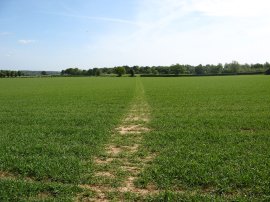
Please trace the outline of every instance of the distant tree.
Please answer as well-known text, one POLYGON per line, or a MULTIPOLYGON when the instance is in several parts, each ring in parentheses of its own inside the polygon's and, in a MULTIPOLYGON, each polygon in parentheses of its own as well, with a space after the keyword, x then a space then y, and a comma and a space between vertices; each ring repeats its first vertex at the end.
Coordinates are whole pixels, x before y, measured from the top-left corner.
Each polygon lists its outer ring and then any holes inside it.
POLYGON ((88 77, 89 76, 93 76, 93 70, 91 69, 90 68, 87 72, 88 77))
POLYGON ((147 66, 145 67, 144 68, 144 73, 147 74, 152 74, 152 68, 148 66, 147 66))
POLYGON ((69 68, 67 69, 62 71, 61 74, 64 75, 76 76, 77 75, 82 75, 82 70, 81 70, 77 68, 69 68))
POLYGON ((42 71, 41 74, 42 75, 47 75, 46 71, 42 71))
POLYGON ((132 68, 127 65, 123 66, 125 68, 125 72, 130 72, 130 71, 132 68))
POLYGON ((198 75, 203 75, 205 73, 204 68, 201 64, 195 67, 195 73, 198 75))
POLYGON ((266 70, 265 74, 268 75, 270 75, 270 68, 267 70, 266 70))
POLYGON ((170 73, 177 75, 181 74, 180 73, 179 66, 179 64, 175 64, 177 65, 171 65, 170 68, 170 73))
POLYGON ((132 68, 135 72, 135 74, 139 74, 140 72, 140 67, 138 66, 133 66, 132 68))
POLYGON ((208 73, 215 74, 220 74, 222 72, 223 66, 220 62, 219 64, 215 66, 216 65, 209 65, 211 66, 207 69, 208 73))
POLYGON ((4 78, 6 76, 4 71, 0 70, 0 78, 4 78))
POLYGON ((105 67, 100 69, 103 74, 111 74, 111 72, 110 68, 107 68, 105 67))
POLYGON ((252 65, 252 68, 257 69, 263 69, 264 65, 262 64, 257 63, 257 64, 252 65))
POLYGON ((82 75, 85 76, 87 75, 87 70, 82 70, 82 75))
POLYGON ((160 74, 159 73, 157 69, 152 69, 152 74, 156 75, 160 74))
POLYGON ((231 61, 233 62, 229 64, 231 73, 238 73, 240 71, 240 67, 241 67, 239 63, 236 61, 231 61))
POLYGON ((184 65, 179 65, 179 72, 180 74, 184 74, 186 71, 186 67, 185 69, 184 65))
POLYGON ((113 73, 113 69, 111 68, 107 68, 107 74, 112 74, 113 73))
POLYGON ((94 75, 92 76, 99 76, 101 74, 97 71, 99 71, 98 68, 93 68, 92 74, 94 75))
POLYGON ((9 77, 10 77, 11 73, 10 75, 10 71, 6 70, 6 76, 9 77))
POLYGON ((270 69, 270 63, 266 62, 264 65, 265 70, 266 69, 270 69))
POLYGON ((100 76, 101 74, 101 70, 100 69, 96 69, 95 74, 95 76, 100 76))
POLYGON ((124 67, 115 67, 115 72, 120 78, 124 73, 125 75, 126 71, 124 67))
POLYGON ((15 76, 14 71, 10 71, 10 77, 14 77, 15 76))
POLYGON ((224 66, 223 73, 238 73, 241 69, 241 65, 236 61, 232 61, 232 63, 226 63, 224 66))
POLYGON ((82 70, 81 70, 78 68, 74 68, 73 70, 73 74, 76 75, 81 75, 82 74, 82 70))
POLYGON ((184 65, 185 69, 186 69, 186 73, 189 74, 195 74, 195 67, 190 65, 184 65))
POLYGON ((170 72, 169 68, 168 67, 160 66, 155 69, 157 70, 159 74, 169 74, 170 72))
POLYGON ((130 76, 133 77, 135 76, 135 72, 134 69, 131 68, 130 71, 130 76))
POLYGON ((243 72, 251 72, 252 70, 250 65, 246 63, 246 64, 241 65, 240 71, 243 72))
POLYGON ((19 77, 22 76, 22 72, 20 71, 18 71, 17 74, 19 77))
POLYGON ((174 64, 176 65, 171 65, 170 68, 170 73, 175 74, 175 75, 184 74, 185 72, 185 67, 184 66, 179 64, 174 64))

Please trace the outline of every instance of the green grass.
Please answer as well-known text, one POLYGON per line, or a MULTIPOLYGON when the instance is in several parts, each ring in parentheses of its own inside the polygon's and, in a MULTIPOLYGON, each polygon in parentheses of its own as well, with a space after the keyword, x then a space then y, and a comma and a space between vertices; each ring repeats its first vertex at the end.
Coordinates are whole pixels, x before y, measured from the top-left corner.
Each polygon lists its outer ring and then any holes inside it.
POLYGON ((77 187, 78 186, 70 185, 66 185, 54 183, 45 184, 40 182, 34 182, 28 183, 22 180, 0 180, 0 201, 14 201, 18 202, 41 201, 73 201, 72 199, 76 194, 81 192, 82 190, 77 187))
MULTIPOLYGON (((103 144, 106 143, 110 135, 110 131, 120 120, 134 94, 135 81, 128 78, 47 78, 40 79, 0 79, 0 87, 1 85, 0 97, 0 171, 7 171, 15 175, 20 178, 27 177, 39 181, 43 181, 74 184, 85 183, 91 180, 93 169, 92 157, 101 152, 104 148, 103 144)), ((1 180, 0 189, 3 195, 3 188, 10 182, 1 180)), ((25 182, 25 187, 32 187, 32 184, 25 182)), ((15 195, 20 193, 13 192, 8 194, 15 195)))
POLYGON ((155 130, 146 136, 145 146, 158 154, 153 165, 142 174, 139 183, 143 186, 149 183, 153 183, 161 189, 190 193, 189 197, 205 195, 210 198, 220 196, 226 199, 260 199, 269 200, 270 194, 270 104, 270 78, 265 76, 240 76, 236 77, 162 78, 142 79, 148 101, 152 109, 152 120, 151 125, 155 130))
MULTIPOLYGON (((141 188, 153 183, 162 193, 142 198, 127 192, 125 196, 126 200, 165 201, 266 201, 270 200, 270 82, 269 76, 227 76, 222 77, 170 78, 42 78, 20 79, 0 79, 0 201, 72 201, 82 190, 76 185, 87 183, 91 184, 96 182, 93 177, 96 167, 93 163, 93 156, 103 156, 105 146, 111 139, 112 130, 118 125, 125 114, 136 93, 136 82, 142 82, 146 97, 151 113, 149 127, 153 130, 146 134, 143 140, 143 150, 138 152, 153 152, 157 155, 154 161, 141 174, 136 184, 141 188)), ((117 197, 118 193, 111 193, 111 198, 117 197)), ((117 162, 109 166, 115 167, 117 173, 117 162)), ((125 177, 125 173, 119 173, 119 178, 125 177)))

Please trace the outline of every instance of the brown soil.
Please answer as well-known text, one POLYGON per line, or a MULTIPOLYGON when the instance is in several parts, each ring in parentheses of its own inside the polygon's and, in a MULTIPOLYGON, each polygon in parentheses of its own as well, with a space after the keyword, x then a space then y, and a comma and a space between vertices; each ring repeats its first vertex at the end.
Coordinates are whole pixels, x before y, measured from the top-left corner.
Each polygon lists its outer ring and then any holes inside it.
MULTIPOLYGON (((115 188, 108 185, 100 186, 102 185, 80 185, 82 188, 94 191, 97 195, 93 198, 87 200, 94 201, 108 201, 106 195, 110 192, 117 192, 123 194, 127 192, 131 192, 140 195, 145 195, 155 193, 158 191, 154 186, 150 186, 145 189, 140 189, 135 186, 134 183, 137 180, 139 173, 143 171, 148 162, 152 161, 155 155, 149 155, 142 159, 137 159, 136 154, 139 151, 143 137, 143 134, 149 132, 150 128, 147 127, 147 123, 150 121, 149 116, 149 112, 147 103, 143 99, 139 99, 137 103, 133 105, 131 109, 120 125, 115 129, 111 137, 111 143, 108 144, 106 148, 107 158, 95 158, 94 161, 97 165, 106 165, 110 164, 114 160, 119 163, 119 169, 123 171, 127 175, 124 180, 120 187, 115 188), (114 143, 120 140, 124 140, 123 142, 127 141, 129 137, 133 137, 132 138, 133 145, 118 145, 114 143), (131 157, 135 155, 136 161, 131 157), (136 133, 136 136, 129 136, 127 135, 132 135, 136 133)), ((115 177, 113 168, 108 167, 106 171, 103 170, 96 173, 95 176, 100 177, 108 178, 113 178, 115 177)))
POLYGON ((105 177, 114 178, 115 177, 112 173, 108 172, 98 172, 94 175, 101 177, 105 177))
POLYGON ((125 182, 125 186, 118 189, 121 192, 130 192, 135 193, 141 195, 147 195, 151 193, 151 194, 158 193, 158 192, 155 186, 149 186, 145 189, 136 188, 134 185, 134 181, 136 180, 136 177, 134 177, 130 176, 125 182))
POLYGON ((105 164, 110 163, 115 159, 113 158, 107 158, 105 159, 95 158, 94 161, 95 164, 105 164))
POLYGON ((112 155, 116 155, 120 153, 122 150, 121 148, 113 145, 109 145, 107 148, 107 153, 112 155))
POLYGON ((137 152, 139 147, 139 144, 135 144, 132 146, 122 146, 122 148, 123 148, 128 151, 128 152, 133 153, 137 152))
POLYGON ((123 125, 119 127, 116 129, 121 135, 132 134, 138 134, 145 133, 149 131, 150 131, 150 129, 146 127, 145 127, 141 124, 137 124, 139 125, 123 125))
POLYGON ((15 175, 9 172, 4 171, 0 171, 0 177, 1 179, 6 178, 15 178, 15 175))
POLYGON ((48 199, 48 198, 52 197, 52 194, 51 194, 47 192, 42 192, 38 194, 36 198, 43 201, 44 200, 48 199))
POLYGON ((132 174, 138 174, 140 171, 141 170, 137 167, 133 166, 129 166, 123 165, 125 166, 121 166, 122 170, 126 171, 132 174))
POLYGON ((135 121, 149 122, 149 118, 145 117, 137 116, 130 116, 126 118, 125 121, 126 122, 134 121, 137 122, 135 121))

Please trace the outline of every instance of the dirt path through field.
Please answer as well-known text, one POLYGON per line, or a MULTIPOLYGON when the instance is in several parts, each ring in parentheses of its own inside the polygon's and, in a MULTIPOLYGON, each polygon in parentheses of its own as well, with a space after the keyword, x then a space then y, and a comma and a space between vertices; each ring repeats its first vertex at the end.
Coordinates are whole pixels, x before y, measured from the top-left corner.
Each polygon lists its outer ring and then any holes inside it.
POLYGON ((144 189, 136 187, 136 181, 140 172, 151 162, 154 157, 154 154, 149 154, 146 150, 142 148, 141 142, 144 134, 152 129, 148 127, 148 123, 150 120, 150 109, 144 97, 144 90, 141 82, 137 79, 135 97, 131 104, 130 109, 123 119, 120 125, 115 128, 111 137, 110 141, 106 146, 105 153, 95 158, 94 162, 96 168, 94 182, 89 185, 80 185, 83 189, 93 191, 95 195, 94 197, 87 197, 85 193, 78 196, 77 201, 100 201, 121 200, 125 200, 125 196, 130 195, 146 195, 153 192, 154 194, 155 190, 152 185, 144 189))

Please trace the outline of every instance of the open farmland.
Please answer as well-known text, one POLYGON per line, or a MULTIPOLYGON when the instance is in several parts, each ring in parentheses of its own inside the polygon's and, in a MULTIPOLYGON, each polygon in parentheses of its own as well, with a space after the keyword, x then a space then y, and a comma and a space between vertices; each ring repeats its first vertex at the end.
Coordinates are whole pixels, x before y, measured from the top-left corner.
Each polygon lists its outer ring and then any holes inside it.
POLYGON ((104 201, 109 200, 183 201, 192 200, 204 201, 219 200, 270 200, 270 194, 270 88, 270 80, 268 76, 229 76, 223 77, 175 78, 54 78, 32 79, 0 79, 0 201, 87 201, 88 199, 104 201))
POLYGON ((103 144, 107 141, 110 134, 110 130, 115 126, 127 108, 127 104, 133 99, 135 82, 128 79, 119 79, 100 78, 96 79, 80 78, 62 78, 52 79, 8 79, 0 80, 1 91, 0 92, 0 125, 1 129, 0 144, 0 168, 1 172, 0 191, 0 201, 4 201, 8 199, 16 201, 19 199, 26 200, 35 199, 45 195, 61 199, 73 198, 80 189, 76 185, 91 181, 93 169, 92 157, 99 152, 103 144))

